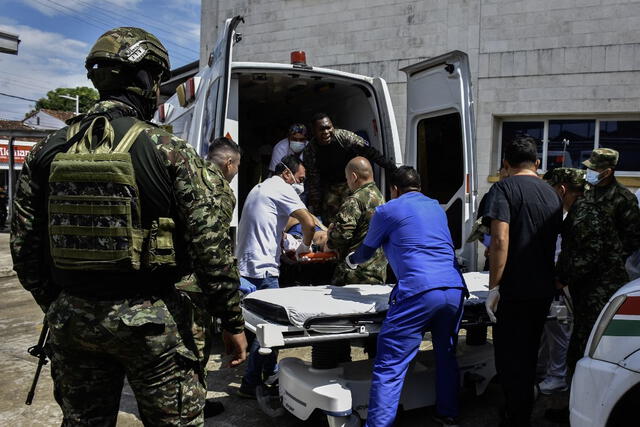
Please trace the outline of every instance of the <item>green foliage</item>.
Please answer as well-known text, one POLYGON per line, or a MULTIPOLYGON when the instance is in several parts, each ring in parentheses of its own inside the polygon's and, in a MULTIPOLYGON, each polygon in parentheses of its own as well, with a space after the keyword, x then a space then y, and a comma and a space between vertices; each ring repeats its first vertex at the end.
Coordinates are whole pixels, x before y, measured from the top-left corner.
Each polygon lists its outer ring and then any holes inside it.
POLYGON ((48 109, 75 112, 75 100, 63 98, 58 95, 65 95, 73 97, 77 95, 79 96, 79 112, 84 113, 98 101, 98 93, 95 89, 87 87, 77 87, 75 88, 58 88, 48 92, 46 98, 40 98, 35 105, 36 110, 44 108, 48 109))

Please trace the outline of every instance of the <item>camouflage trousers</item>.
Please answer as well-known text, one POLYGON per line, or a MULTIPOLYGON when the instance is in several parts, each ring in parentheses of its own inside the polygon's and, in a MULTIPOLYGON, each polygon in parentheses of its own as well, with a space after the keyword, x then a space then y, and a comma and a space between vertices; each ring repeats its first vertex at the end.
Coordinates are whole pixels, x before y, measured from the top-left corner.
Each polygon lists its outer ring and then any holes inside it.
POLYGON ((211 351, 214 323, 214 319, 209 310, 206 304, 206 300, 202 293, 198 293, 183 291, 191 298, 193 312, 192 333, 197 352, 197 356, 201 366, 203 378, 206 378, 206 366, 208 362, 211 351))
POLYGON ((323 198, 323 203, 321 216, 322 218, 322 222, 327 225, 334 222, 335 217, 346 198, 351 193, 346 182, 332 185, 325 190, 323 198))
POLYGON ((190 274, 185 276, 176 284, 176 288, 188 298, 192 312, 191 332, 194 342, 195 352, 201 366, 201 374, 203 379, 206 378, 206 367, 211 351, 214 323, 214 319, 210 312, 206 298, 199 288, 195 274, 190 274))
POLYGON ((611 285, 601 284, 596 287, 583 289, 570 289, 574 312, 573 317, 573 327, 567 354, 567 366, 570 376, 574 372, 577 362, 583 357, 590 334, 595 323, 601 311, 613 294, 619 289, 620 285, 611 285))
POLYGON ((63 426, 115 426, 125 376, 135 395, 142 421, 146 426, 204 426, 203 411, 206 393, 199 374, 199 364, 194 352, 188 348, 182 337, 190 334, 190 311, 177 292, 165 297, 141 300, 99 301, 72 296, 63 292, 50 306, 47 314, 50 330, 50 344, 55 397, 63 412, 63 426))

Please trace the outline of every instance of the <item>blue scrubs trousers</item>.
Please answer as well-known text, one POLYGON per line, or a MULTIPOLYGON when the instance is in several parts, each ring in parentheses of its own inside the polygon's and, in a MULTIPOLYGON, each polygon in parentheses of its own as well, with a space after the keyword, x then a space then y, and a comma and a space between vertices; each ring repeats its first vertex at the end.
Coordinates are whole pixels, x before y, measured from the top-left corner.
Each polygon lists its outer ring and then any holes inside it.
POLYGON ((366 427, 382 427, 393 426, 406 373, 409 365, 417 353, 425 331, 431 330, 436 362, 436 410, 442 416, 457 417, 459 413, 458 400, 460 381, 457 361, 455 352, 458 332, 463 310, 464 290, 460 288, 446 288, 429 290, 400 301, 394 301, 393 295, 386 318, 383 323, 378 337, 377 354, 373 370, 372 382, 366 427))

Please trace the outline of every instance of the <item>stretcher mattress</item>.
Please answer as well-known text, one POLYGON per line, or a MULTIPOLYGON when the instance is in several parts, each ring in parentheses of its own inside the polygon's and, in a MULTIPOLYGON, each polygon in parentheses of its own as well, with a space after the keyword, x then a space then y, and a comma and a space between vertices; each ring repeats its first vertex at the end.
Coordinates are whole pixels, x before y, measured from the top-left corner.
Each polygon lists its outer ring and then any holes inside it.
MULTIPOLYGON (((388 307, 389 296, 393 285, 348 285, 343 287, 331 286, 307 286, 262 290, 251 293, 244 298, 243 305, 245 309, 260 316, 269 321, 301 328, 308 328, 313 324, 329 322, 347 322, 351 320, 379 322, 383 320, 388 307)), ((464 277, 471 297, 465 301, 465 310, 475 317, 484 313, 482 306, 488 292, 488 273, 464 273, 464 277)))

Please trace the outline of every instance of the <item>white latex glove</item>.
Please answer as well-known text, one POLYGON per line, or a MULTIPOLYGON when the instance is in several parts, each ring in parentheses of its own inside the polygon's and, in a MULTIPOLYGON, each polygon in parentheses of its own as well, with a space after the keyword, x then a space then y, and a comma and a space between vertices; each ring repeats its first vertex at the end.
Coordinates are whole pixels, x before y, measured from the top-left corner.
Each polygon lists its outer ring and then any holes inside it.
POLYGON ((305 258, 302 254, 307 254, 310 252, 312 252, 310 244, 309 246, 301 242, 297 249, 296 250, 295 255, 297 260, 299 260, 305 258))
POLYGON ((350 269, 354 270, 357 268, 358 264, 353 264, 350 259, 350 257, 356 252, 350 252, 345 259, 345 262, 350 269))
POLYGON ((498 304, 500 297, 499 286, 494 287, 494 288, 489 290, 489 293, 485 301, 485 306, 486 310, 491 322, 496 323, 497 321, 495 314, 498 304))

